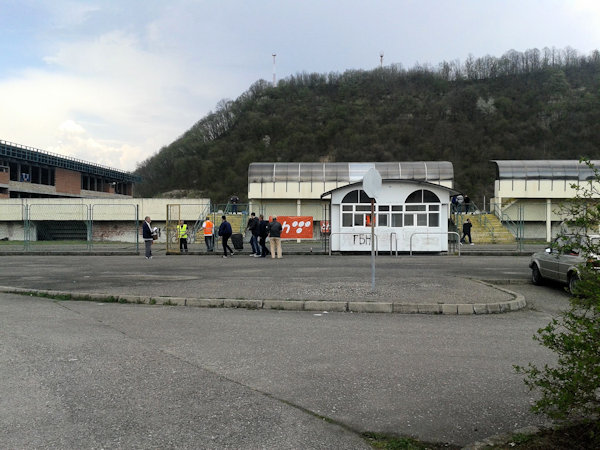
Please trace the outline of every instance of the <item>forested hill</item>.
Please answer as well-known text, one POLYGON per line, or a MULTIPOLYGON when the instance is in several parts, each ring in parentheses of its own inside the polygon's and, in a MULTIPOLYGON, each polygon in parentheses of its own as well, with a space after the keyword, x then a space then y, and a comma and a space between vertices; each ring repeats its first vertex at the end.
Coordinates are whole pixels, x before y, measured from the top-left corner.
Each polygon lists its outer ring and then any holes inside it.
POLYGON ((477 203, 493 194, 494 167, 489 161, 493 159, 576 159, 582 156, 600 160, 600 52, 584 56, 572 49, 546 49, 521 52, 511 51, 500 57, 469 58, 463 64, 443 62, 436 68, 418 66, 407 70, 395 65, 368 71, 323 74, 301 74, 279 81, 276 87, 261 79, 234 101, 224 100, 210 113, 174 142, 140 164, 136 171, 144 180, 136 188, 136 196, 153 197, 172 190, 182 190, 190 195, 210 197, 214 202, 225 202, 234 191, 243 199, 247 194, 247 171, 250 163, 263 161, 312 162, 447 160, 454 164, 456 188, 468 194, 477 203))

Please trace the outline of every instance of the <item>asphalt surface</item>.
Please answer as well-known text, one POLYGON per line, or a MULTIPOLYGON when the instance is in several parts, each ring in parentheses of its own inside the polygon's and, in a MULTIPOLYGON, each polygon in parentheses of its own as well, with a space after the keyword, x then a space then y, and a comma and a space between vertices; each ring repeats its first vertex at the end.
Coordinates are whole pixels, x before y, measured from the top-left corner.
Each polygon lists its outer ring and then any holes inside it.
POLYGON ((464 445, 497 433, 546 422, 528 411, 534 397, 513 369, 514 364, 554 362, 554 356, 530 338, 567 304, 568 298, 560 286, 534 287, 528 283, 527 257, 452 257, 448 256, 378 257, 376 267, 376 291, 371 293, 370 258, 358 256, 290 256, 280 260, 262 260, 240 255, 232 258, 158 255, 150 262, 142 257, 67 257, 13 256, 1 258, 0 285, 91 292, 149 292, 210 297, 285 298, 367 296, 372 301, 391 297, 427 302, 455 298, 481 301, 507 294, 477 282, 471 278, 512 284, 506 287, 524 296, 529 306, 510 313, 464 316, 306 312, 155 306, 55 300, 3 293, 0 298, 0 448, 369 448, 359 433, 368 431, 415 436, 420 439, 464 445))
POLYGON ((512 300, 512 295, 479 282, 477 280, 505 283, 507 279, 525 283, 529 278, 528 257, 499 256, 495 257, 419 256, 380 256, 376 258, 374 290, 370 256, 286 255, 283 259, 257 258, 241 255, 224 259, 217 255, 189 255, 177 256, 155 255, 151 261, 139 256, 3 256, 0 276, 0 286, 111 294, 122 294, 201 298, 319 300, 386 301, 402 303, 479 303, 512 300))

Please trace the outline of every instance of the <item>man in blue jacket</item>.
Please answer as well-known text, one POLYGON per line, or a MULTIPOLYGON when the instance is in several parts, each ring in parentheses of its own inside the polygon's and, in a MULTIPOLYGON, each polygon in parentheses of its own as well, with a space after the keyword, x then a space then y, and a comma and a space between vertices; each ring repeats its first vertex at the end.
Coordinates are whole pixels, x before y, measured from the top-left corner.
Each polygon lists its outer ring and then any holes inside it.
POLYGON ((233 250, 229 247, 227 243, 232 234, 232 229, 230 223, 226 220, 226 216, 224 214, 222 217, 222 222, 220 226, 218 231, 218 235, 222 237, 222 244, 224 253, 223 258, 227 258, 227 249, 229 249, 231 255, 235 255, 234 254, 233 250))

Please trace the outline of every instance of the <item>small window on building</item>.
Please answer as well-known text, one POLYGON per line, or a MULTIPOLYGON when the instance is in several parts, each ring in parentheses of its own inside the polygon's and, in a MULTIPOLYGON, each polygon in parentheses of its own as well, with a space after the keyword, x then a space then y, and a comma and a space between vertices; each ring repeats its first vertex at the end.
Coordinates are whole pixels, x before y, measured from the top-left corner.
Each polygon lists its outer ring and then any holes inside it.
POLYGON ((429 227, 439 227, 439 213, 429 213, 429 227))
POLYGON ((352 227, 352 222, 353 214, 351 213, 344 213, 342 216, 342 227, 352 227))
POLYGON ((350 192, 345 195, 342 201, 342 203, 358 203, 359 193, 358 189, 350 192))
POLYGON ((371 203, 371 199, 372 200, 364 191, 360 190, 360 203, 371 203))
POLYGON ((440 203, 439 197, 434 193, 428 190, 418 190, 411 193, 407 198, 405 203, 440 203))
POLYGON ((393 213, 391 216, 392 221, 391 224, 392 227, 402 227, 403 225, 403 214, 399 213, 393 213))
POLYGON ((378 222, 379 226, 383 226, 384 227, 388 226, 388 214, 378 214, 378 222))
POLYGON ((431 191, 427 190, 423 190, 423 202, 426 203, 440 203, 440 199, 439 198, 436 194, 431 191))

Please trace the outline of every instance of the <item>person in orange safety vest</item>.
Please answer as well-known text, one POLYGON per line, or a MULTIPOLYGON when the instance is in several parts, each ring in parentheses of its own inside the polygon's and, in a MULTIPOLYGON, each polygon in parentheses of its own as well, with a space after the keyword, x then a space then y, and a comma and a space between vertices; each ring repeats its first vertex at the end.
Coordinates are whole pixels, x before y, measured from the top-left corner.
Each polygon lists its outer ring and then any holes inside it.
POLYGON ((204 231, 204 236, 207 249, 208 253, 214 251, 214 238, 213 233, 214 229, 214 225, 208 216, 207 216, 205 221, 203 222, 202 227, 204 231))

